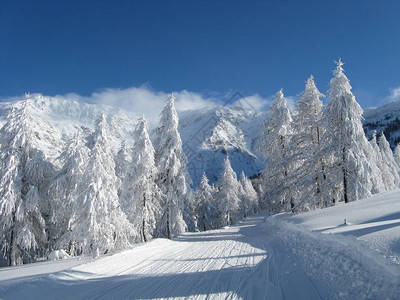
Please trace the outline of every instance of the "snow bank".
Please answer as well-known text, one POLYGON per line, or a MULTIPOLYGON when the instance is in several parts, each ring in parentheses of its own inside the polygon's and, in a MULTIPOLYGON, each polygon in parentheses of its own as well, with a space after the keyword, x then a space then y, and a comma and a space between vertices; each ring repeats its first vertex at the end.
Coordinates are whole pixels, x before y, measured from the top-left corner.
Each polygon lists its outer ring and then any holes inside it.
POLYGON ((400 190, 374 195, 373 197, 355 202, 334 207, 293 216, 286 214, 279 214, 267 218, 265 225, 266 234, 278 236, 284 242, 285 258, 294 261, 307 275, 320 293, 321 298, 345 298, 400 299, 400 270, 398 265, 400 261, 400 232, 399 228, 400 224, 400 190), (344 225, 344 219, 348 220, 348 224, 344 225))
POLYGON ((65 251, 61 249, 62 250, 55 250, 50 253, 49 254, 47 257, 48 260, 58 260, 63 259, 70 258, 70 257, 65 251))
POLYGON ((400 190, 396 190, 388 192, 381 193, 369 198, 321 210, 305 213, 290 217, 283 215, 275 216, 275 219, 284 219, 288 222, 315 232, 319 232, 330 235, 333 234, 338 234, 349 237, 349 241, 357 241, 357 244, 361 243, 365 243, 367 247, 379 252, 380 255, 400 265, 400 190), (344 226, 344 219, 346 219, 348 224, 344 226))

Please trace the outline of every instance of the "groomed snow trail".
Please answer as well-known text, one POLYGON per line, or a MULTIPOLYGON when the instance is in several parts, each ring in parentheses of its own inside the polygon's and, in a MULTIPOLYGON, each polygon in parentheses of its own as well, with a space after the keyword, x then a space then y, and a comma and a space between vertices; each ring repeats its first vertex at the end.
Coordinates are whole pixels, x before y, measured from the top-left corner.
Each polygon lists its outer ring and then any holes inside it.
POLYGON ((357 260, 360 254, 352 255, 343 250, 338 253, 336 244, 326 241, 317 245, 315 250, 313 243, 317 243, 313 236, 308 236, 307 232, 288 230, 280 221, 264 222, 264 216, 255 216, 244 220, 235 226, 219 230, 197 233, 187 233, 173 240, 158 239, 123 252, 105 257, 82 265, 48 275, 6 280, 0 282, 0 299, 147 299, 170 298, 194 299, 305 299, 370 297, 375 298, 398 298, 400 289, 398 274, 392 274, 374 261, 365 263, 363 259, 357 260))

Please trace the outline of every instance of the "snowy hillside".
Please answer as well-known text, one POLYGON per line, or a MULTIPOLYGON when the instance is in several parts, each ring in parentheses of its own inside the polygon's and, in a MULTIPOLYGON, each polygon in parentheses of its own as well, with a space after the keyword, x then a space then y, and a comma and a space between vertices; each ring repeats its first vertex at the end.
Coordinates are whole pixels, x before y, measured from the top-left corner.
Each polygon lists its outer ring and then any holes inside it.
POLYGON ((386 137, 391 145, 393 150, 400 141, 400 101, 395 101, 380 107, 371 109, 366 109, 363 116, 364 118, 363 125, 368 137, 372 137, 373 132, 376 131, 377 133, 384 132, 386 137))
POLYGON ((260 156, 255 149, 256 138, 261 133, 261 124, 265 117, 265 113, 249 112, 240 107, 221 107, 219 108, 208 108, 198 111, 184 111, 180 113, 180 131, 183 142, 185 152, 188 158, 188 168, 195 187, 200 181, 202 172, 205 171, 211 183, 215 183, 221 174, 224 159, 228 153, 233 168, 238 175, 243 171, 250 177, 258 174, 263 169, 264 165, 260 156))
MULTIPOLYGON (((261 125, 265 118, 265 112, 248 111, 240 107, 227 107, 208 107, 198 110, 190 110, 178 112, 180 119, 180 131, 185 152, 188 158, 188 169, 193 181, 193 185, 197 186, 200 181, 202 172, 206 171, 211 183, 215 183, 221 172, 225 155, 229 154, 233 168, 239 176, 242 170, 250 177, 258 174, 265 166, 259 153, 255 150, 256 140, 262 131, 261 125)), ((108 121, 111 126, 114 152, 118 151, 121 141, 126 139, 131 147, 133 143, 132 133, 139 116, 133 112, 109 106, 81 103, 58 98, 52 98, 34 94, 29 96, 30 109, 35 121, 32 125, 36 133, 37 139, 37 147, 45 153, 47 158, 53 163, 57 163, 56 158, 61 152, 66 142, 76 131, 78 127, 82 128, 85 134, 89 134, 93 129, 96 118, 104 111, 108 117, 108 121)), ((364 128, 370 138, 375 129, 378 133, 384 130, 388 140, 393 148, 400 140, 400 102, 394 102, 378 108, 366 110, 364 114, 364 128)), ((10 103, 0 103, 0 127, 5 123, 5 116, 12 107, 19 107, 22 102, 18 101, 10 103)))
POLYGON ((64 99, 47 97, 36 94, 27 96, 24 100, 7 103, 0 103, 0 126, 4 125, 7 112, 14 108, 20 108, 22 105, 27 104, 29 113, 32 117, 31 125, 37 139, 35 145, 39 150, 43 151, 49 161, 55 164, 57 156, 62 152, 65 142, 75 134, 78 128, 81 128, 86 135, 93 131, 95 121, 103 111, 108 116, 109 123, 112 133, 114 148, 118 148, 122 139, 132 139, 129 133, 133 130, 137 117, 133 114, 126 111, 108 106, 81 103, 74 101, 68 101, 64 99))
POLYGON ((198 233, 185 233, 172 240, 156 239, 148 243, 137 245, 131 249, 95 260, 88 258, 75 258, 52 262, 44 262, 17 267, 4 268, 0 272, 0 296, 5 299, 33 298, 38 299, 122 299, 152 299, 156 298, 201 299, 215 298, 244 299, 394 299, 400 298, 400 239, 399 230, 400 222, 399 209, 400 189, 352 203, 292 216, 287 214, 279 214, 271 217, 253 216, 243 220, 236 225, 222 229, 198 233), (346 218, 347 225, 343 224, 346 218))
MULTIPOLYGON (((225 107, 208 107, 198 110, 190 110, 178 112, 180 119, 179 128, 185 153, 188 158, 188 169, 193 181, 193 185, 197 186, 201 179, 201 174, 205 171, 211 183, 215 183, 219 177, 222 170, 224 157, 229 154, 233 168, 239 176, 242 169, 249 178, 257 174, 265 167, 261 156, 255 149, 257 138, 262 131, 261 123, 265 120, 266 113, 246 110, 242 107, 223 106, 225 107)), ((55 97, 46 97, 35 93, 23 100, 10 103, 0 103, 0 126, 4 125, 6 113, 14 107, 19 107, 25 99, 30 103, 30 111, 34 117, 34 121, 32 125, 37 137, 37 147, 45 153, 48 160, 53 163, 57 164, 56 158, 61 152, 66 142, 76 131, 79 126, 87 136, 93 129, 96 118, 103 112, 107 115, 112 134, 114 152, 117 152, 122 141, 126 139, 130 147, 133 143, 132 133, 139 116, 133 112, 109 106, 82 103, 55 97)), ((400 102, 393 102, 384 106, 372 109, 367 109, 364 114, 364 128, 370 138, 375 129, 378 133, 384 131, 387 138, 393 148, 400 140, 400 102)), ((152 124, 158 124, 153 119, 152 124)))
MULTIPOLYGON (((201 110, 180 112, 180 125, 179 130, 181 134, 184 150, 189 161, 188 168, 195 187, 200 182, 201 174, 205 171, 209 177, 211 183, 215 183, 222 171, 223 161, 228 153, 232 162, 233 168, 239 176, 242 170, 250 177, 258 174, 264 167, 262 160, 254 149, 255 140, 261 130, 260 124, 265 116, 263 113, 249 112, 240 107, 221 107, 217 108, 205 108, 201 110)), ((85 135, 93 131, 95 121, 103 111, 106 115, 111 129, 114 153, 118 152, 121 142, 126 139, 130 148, 133 144, 132 133, 139 116, 132 112, 109 106, 89 104, 57 98, 46 97, 38 94, 28 95, 27 99, 10 103, 0 103, 0 127, 4 125, 7 112, 14 107, 20 107, 26 100, 29 104, 29 111, 35 121, 31 124, 37 138, 36 145, 39 150, 43 151, 49 161, 54 164, 58 163, 56 159, 63 149, 68 139, 76 133, 77 128, 82 128, 85 135)), ((152 123, 157 125, 158 121, 152 123)))

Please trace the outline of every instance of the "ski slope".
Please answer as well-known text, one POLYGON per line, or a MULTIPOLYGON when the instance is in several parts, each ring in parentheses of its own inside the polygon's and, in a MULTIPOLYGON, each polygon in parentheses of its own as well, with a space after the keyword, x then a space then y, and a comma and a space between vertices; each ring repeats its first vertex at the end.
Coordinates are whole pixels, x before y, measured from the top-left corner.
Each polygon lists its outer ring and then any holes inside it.
POLYGON ((400 191, 394 191, 344 205, 294 216, 283 214, 267 217, 261 215, 250 217, 233 226, 214 231, 184 234, 173 240, 157 239, 145 244, 141 244, 129 250, 95 259, 88 258, 39 263, 12 268, 0 269, 0 298, 7 299, 159 299, 171 298, 190 299, 326 299, 339 298, 344 299, 365 298, 400 299, 400 281, 399 248, 387 249, 384 245, 398 245, 400 200, 400 191), (344 217, 348 219, 348 225, 342 225, 344 217))

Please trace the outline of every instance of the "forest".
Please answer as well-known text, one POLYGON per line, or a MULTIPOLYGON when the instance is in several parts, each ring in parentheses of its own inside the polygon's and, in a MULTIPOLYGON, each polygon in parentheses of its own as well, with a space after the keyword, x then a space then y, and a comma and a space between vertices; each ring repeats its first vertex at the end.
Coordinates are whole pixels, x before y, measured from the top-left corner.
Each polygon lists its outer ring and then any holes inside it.
POLYGON ((317 89, 313 76, 309 78, 294 110, 289 108, 282 89, 278 91, 265 119, 257 147, 265 162, 265 170, 250 180, 242 171, 239 177, 233 169, 227 152, 218 182, 210 185, 207 174, 203 173, 200 184, 194 188, 187 169, 187 159, 182 149, 182 140, 178 129, 179 119, 175 107, 175 98, 173 94, 168 97, 155 133, 155 139, 151 140, 147 122, 143 115, 137 122, 133 132, 134 143, 132 149, 124 142, 117 154, 110 147, 110 130, 105 113, 100 115, 95 124, 95 130, 87 135, 79 128, 58 158, 60 167, 49 162, 38 148, 32 125, 36 117, 30 114, 30 104, 27 100, 18 108, 10 110, 0 131, 0 242, 4 264, 15 265, 37 261, 54 250, 62 249, 72 256, 89 254, 95 256, 128 248, 135 243, 148 241, 154 238, 172 238, 186 231, 204 231, 228 226, 249 215, 262 211, 273 213, 283 212, 296 213, 323 208, 368 197, 376 193, 392 190, 400 186, 400 146, 392 150, 383 132, 375 133, 370 141, 366 138, 361 121, 363 111, 352 92, 349 80, 344 73, 342 61, 338 60, 327 94, 328 101, 325 107, 320 99, 325 96, 317 89))

